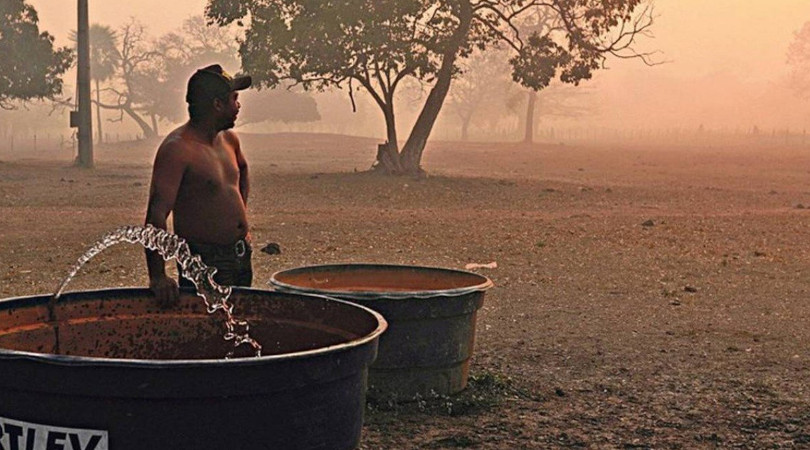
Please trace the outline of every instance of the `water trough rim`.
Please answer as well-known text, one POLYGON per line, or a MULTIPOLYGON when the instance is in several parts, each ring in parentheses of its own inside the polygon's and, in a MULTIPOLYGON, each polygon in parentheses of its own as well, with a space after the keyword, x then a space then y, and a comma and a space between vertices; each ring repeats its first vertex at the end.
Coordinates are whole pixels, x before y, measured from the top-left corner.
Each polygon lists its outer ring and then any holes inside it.
POLYGON ((456 297, 475 292, 486 291, 495 285, 489 277, 471 271, 431 266, 360 262, 358 263, 334 263, 302 266, 273 273, 267 283, 283 292, 293 292, 324 296, 333 296, 343 299, 363 300, 380 299, 404 300, 417 298, 424 299, 439 297, 456 297), (305 271, 311 269, 339 268, 340 267, 349 267, 354 269, 366 267, 370 268, 423 269, 441 272, 458 273, 483 278, 485 281, 477 285, 460 288, 410 291, 343 291, 327 289, 320 289, 290 284, 277 280, 276 276, 281 274, 305 271))
MULTIPOLYGON (((321 294, 295 293, 355 307, 363 310, 377 319, 378 326, 371 332, 360 338, 351 341, 315 349, 281 354, 253 357, 206 359, 174 359, 170 360, 92 357, 71 355, 58 355, 9 349, 0 347, 0 361, 24 359, 56 365, 149 368, 181 368, 216 365, 239 366, 250 366, 264 364, 274 361, 287 361, 313 357, 338 351, 344 351, 363 346, 377 339, 388 328, 388 322, 381 314, 365 306, 321 294)), ((73 296, 86 296, 98 293, 139 294, 151 295, 149 288, 137 287, 118 287, 116 288, 87 290, 66 292, 61 295, 59 301, 64 301, 73 296)), ((1 298, 0 306, 17 301, 22 302, 34 300, 46 302, 51 298, 52 294, 35 295, 1 298)), ((291 294, 286 292, 252 288, 233 287, 233 292, 291 294)))

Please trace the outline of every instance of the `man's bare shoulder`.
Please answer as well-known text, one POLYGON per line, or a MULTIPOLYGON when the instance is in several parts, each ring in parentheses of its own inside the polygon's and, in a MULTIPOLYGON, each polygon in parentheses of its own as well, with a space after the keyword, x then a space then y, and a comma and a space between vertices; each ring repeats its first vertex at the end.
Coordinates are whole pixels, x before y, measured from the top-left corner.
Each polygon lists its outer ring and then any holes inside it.
POLYGON ((236 146, 238 148, 240 144, 238 136, 236 132, 232 130, 228 129, 229 130, 224 130, 220 132, 220 136, 222 140, 232 146, 236 146))
POLYGON ((157 151, 157 158, 164 159, 187 159, 189 154, 189 149, 194 145, 194 141, 187 136, 186 135, 186 126, 181 126, 168 134, 161 143, 157 151))

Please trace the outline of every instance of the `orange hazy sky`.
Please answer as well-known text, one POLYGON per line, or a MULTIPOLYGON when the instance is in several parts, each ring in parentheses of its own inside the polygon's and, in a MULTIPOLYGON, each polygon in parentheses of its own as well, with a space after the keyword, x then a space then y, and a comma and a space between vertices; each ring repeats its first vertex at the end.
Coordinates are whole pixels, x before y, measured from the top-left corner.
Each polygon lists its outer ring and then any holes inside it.
MULTIPOLYGON (((786 49, 795 32, 810 19, 810 0, 658 0, 655 5, 657 20, 653 30, 655 37, 639 43, 638 50, 660 50, 659 58, 669 63, 650 68, 637 61, 609 61, 610 70, 599 74, 597 87, 605 91, 609 102, 611 91, 629 91, 639 86, 637 101, 650 103, 656 100, 648 98, 656 92, 671 97, 660 102, 671 102, 673 97, 681 97, 686 88, 680 83, 692 83, 690 89, 701 80, 714 79, 712 86, 704 88, 705 94, 718 97, 706 100, 714 103, 714 109, 723 110, 722 102, 741 97, 732 89, 734 85, 749 93, 784 79, 786 49), (728 91, 722 93, 725 83, 716 81, 718 77, 730 80, 728 91)), ((191 15, 201 15, 207 0, 141 0, 135 1, 111 0, 90 0, 90 21, 117 26, 134 17, 147 25, 150 33, 156 35, 170 31, 191 15)), ((75 2, 66 0, 29 0, 39 11, 41 28, 55 34, 58 44, 66 45, 69 30, 75 29, 75 2)), ((650 116, 640 111, 639 116, 650 116)), ((669 110, 679 107, 671 104, 669 110)))
MULTIPOLYGON (((758 78, 767 78, 777 66, 783 66, 785 49, 794 32, 805 22, 810 20, 810 0, 657 0, 656 7, 658 18, 654 29, 655 39, 641 43, 641 48, 662 50, 664 59, 674 61, 660 70, 686 74, 704 74, 719 70, 729 70, 742 75, 758 78)), ((206 0, 148 0, 128 1, 90 0, 91 21, 117 26, 133 16, 147 25, 153 34, 160 34, 178 26, 188 16, 202 13, 206 0)), ((75 2, 64 0, 29 0, 38 10, 42 27, 57 36, 58 42, 65 44, 68 31, 75 28, 75 2)))

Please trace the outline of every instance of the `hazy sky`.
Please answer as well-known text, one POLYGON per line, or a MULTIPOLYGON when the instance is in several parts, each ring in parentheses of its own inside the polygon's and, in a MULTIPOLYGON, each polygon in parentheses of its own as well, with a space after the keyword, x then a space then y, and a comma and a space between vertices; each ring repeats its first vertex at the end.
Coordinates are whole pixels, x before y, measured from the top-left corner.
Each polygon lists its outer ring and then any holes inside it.
MULTIPOLYGON (((637 61, 610 61, 610 70, 599 74, 598 88, 603 91, 607 102, 619 98, 629 92, 645 105, 631 107, 643 118, 650 115, 643 110, 656 101, 649 96, 662 94, 659 103, 684 102, 683 95, 686 89, 702 89, 707 103, 715 106, 702 108, 709 115, 730 107, 723 102, 739 99, 740 95, 757 96, 759 92, 770 89, 784 77, 786 49, 795 32, 810 19, 810 0, 657 0, 656 5, 657 20, 653 30, 655 38, 642 41, 638 46, 638 50, 660 50, 659 59, 670 62, 650 69, 637 61), (734 89, 743 89, 742 94, 734 89)), ((141 0, 135 1, 111 0, 90 0, 90 21, 117 26, 134 17, 148 26, 149 34, 158 35, 179 26, 185 18, 202 13, 207 0, 141 0)), ((55 35, 59 44, 66 45, 68 31, 75 28, 75 2, 67 0, 29 0, 39 11, 41 28, 55 35)), ((673 110, 681 107, 671 103, 668 109, 673 110)))
MULTIPOLYGON (((658 49, 664 52, 664 58, 674 62, 659 70, 687 75, 704 74, 719 70, 728 70, 746 77, 767 78, 776 67, 783 65, 786 45, 805 21, 810 21, 810 0, 657 0, 656 7, 658 18, 654 29, 655 39, 641 44, 644 49, 658 49)), ((130 1, 90 0, 90 21, 118 26, 133 16, 147 25, 153 34, 160 34, 176 27, 188 16, 202 13, 206 0, 146 0, 130 1)), ((64 43, 69 29, 75 29, 76 2, 65 0, 29 0, 39 11, 42 28, 57 36, 58 41, 64 43)))
POLYGON ((654 31, 656 36, 653 46, 665 52, 665 58, 674 62, 659 70, 687 75, 703 75, 719 71, 729 71, 742 77, 760 79, 772 77, 774 71, 784 66, 786 49, 793 36, 803 23, 810 20, 810 0, 659 0, 656 8, 659 15, 654 31))
MULTIPOLYGON (((134 17, 148 26, 152 34, 159 34, 169 31, 180 25, 185 18, 192 15, 202 15, 206 2, 205 0, 89 0, 90 10, 90 22, 112 25, 116 27, 127 21, 130 17, 134 17)), ((38 11, 40 18, 40 26, 53 34, 64 43, 69 30, 76 29, 76 0, 28 0, 38 11)))

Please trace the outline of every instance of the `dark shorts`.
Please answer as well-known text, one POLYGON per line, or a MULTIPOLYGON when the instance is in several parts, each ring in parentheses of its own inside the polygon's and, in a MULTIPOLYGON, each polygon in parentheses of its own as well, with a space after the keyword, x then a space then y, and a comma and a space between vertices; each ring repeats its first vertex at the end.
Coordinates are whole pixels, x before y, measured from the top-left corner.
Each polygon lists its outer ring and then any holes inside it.
MULTIPOLYGON (((220 245, 188 243, 190 249, 193 254, 198 254, 206 265, 218 269, 213 280, 223 286, 238 286, 251 287, 253 275, 251 260, 252 250, 250 243, 244 239, 228 245, 220 245)), ((180 275, 179 283, 181 287, 193 287, 193 283, 180 275)), ((181 270, 178 265, 178 272, 181 270)))

